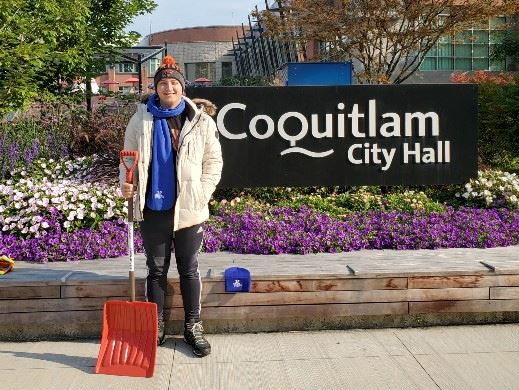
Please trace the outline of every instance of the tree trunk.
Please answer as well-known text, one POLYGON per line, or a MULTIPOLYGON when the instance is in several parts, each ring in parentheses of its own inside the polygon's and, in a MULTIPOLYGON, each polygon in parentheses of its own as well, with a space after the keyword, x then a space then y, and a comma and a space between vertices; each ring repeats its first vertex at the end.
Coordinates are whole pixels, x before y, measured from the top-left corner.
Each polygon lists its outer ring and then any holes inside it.
POLYGON ((88 112, 92 112, 92 91, 91 80, 88 76, 85 82, 86 90, 86 100, 87 110, 88 112))

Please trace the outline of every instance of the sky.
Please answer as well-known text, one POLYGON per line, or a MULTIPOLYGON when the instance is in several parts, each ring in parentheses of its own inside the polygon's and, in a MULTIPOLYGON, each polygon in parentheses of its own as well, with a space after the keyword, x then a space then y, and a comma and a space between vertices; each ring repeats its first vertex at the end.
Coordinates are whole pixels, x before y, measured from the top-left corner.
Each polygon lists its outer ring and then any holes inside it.
POLYGON ((128 31, 137 31, 143 36, 156 32, 172 29, 188 27, 219 25, 241 25, 241 23, 248 24, 247 16, 254 8, 257 4, 260 10, 266 9, 264 0, 195 0, 191 1, 181 0, 154 0, 158 5, 152 13, 136 17, 133 22, 127 28, 128 31))

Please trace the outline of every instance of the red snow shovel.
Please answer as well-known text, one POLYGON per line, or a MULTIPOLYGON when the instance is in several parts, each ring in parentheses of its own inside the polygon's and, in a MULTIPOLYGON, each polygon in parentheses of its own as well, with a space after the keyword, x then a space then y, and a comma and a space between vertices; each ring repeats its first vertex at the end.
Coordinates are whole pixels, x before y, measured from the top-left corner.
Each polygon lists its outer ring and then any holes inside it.
MULTIPOLYGON (((96 373, 114 375, 140 377, 152 377, 154 372, 157 346, 158 327, 157 322, 157 308, 155 303, 143 302, 135 302, 134 250, 133 229, 133 202, 131 197, 128 201, 128 245, 130 260, 129 280, 130 284, 130 301, 107 301, 104 306, 104 314, 102 340, 96 367, 96 373)), ((138 161, 138 151, 123 150, 120 154, 121 162, 126 170, 126 183, 133 183, 133 173, 138 161), (125 163, 129 159, 133 159, 133 163, 130 167, 125 163)))

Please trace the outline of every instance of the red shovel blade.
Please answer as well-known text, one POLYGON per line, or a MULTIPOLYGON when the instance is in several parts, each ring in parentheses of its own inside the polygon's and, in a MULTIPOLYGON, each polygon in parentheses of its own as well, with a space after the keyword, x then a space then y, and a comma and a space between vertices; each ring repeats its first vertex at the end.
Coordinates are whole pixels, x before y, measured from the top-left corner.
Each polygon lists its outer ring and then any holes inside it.
POLYGON ((157 308, 155 303, 147 302, 107 301, 104 306, 104 315, 102 340, 96 367, 96 373, 112 375, 140 377, 152 377, 154 372, 156 355, 158 330, 157 321, 157 308))

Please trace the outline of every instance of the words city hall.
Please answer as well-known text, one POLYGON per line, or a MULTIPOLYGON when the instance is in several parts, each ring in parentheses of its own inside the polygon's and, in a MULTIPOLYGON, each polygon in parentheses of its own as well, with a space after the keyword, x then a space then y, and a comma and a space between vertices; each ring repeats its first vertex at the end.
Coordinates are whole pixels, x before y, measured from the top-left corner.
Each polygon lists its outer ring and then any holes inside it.
MULTIPOLYGON (((334 153, 334 149, 316 152, 297 146, 298 141, 302 140, 310 134, 314 139, 335 138, 346 138, 347 134, 354 139, 362 139, 375 138, 380 141, 384 138, 415 137, 409 141, 415 141, 418 136, 423 139, 434 137, 435 143, 434 147, 426 147, 420 142, 404 142, 400 143, 402 159, 400 163, 409 164, 451 163, 451 143, 447 140, 439 140, 440 130, 440 122, 439 115, 435 112, 406 112, 402 115, 395 112, 388 112, 377 114, 377 100, 369 100, 367 113, 359 112, 359 104, 353 104, 350 112, 345 112, 345 103, 338 103, 336 107, 339 113, 313 113, 306 116, 302 113, 293 111, 286 112, 279 116, 276 123, 272 117, 266 114, 253 115, 248 125, 249 134, 254 138, 261 140, 265 140, 273 136, 276 131, 281 138, 289 142, 290 147, 284 150, 279 154, 300 153, 315 158, 320 158, 328 156, 334 153), (378 126, 377 121, 378 117, 382 123, 378 126), (285 122, 291 118, 290 125, 285 122), (324 130, 322 127, 324 117, 324 130)), ((397 147, 379 147, 378 143, 363 142, 350 145, 345 152, 347 162, 354 164, 379 164, 384 171, 390 168, 397 151, 397 147)), ((247 111, 247 105, 240 103, 229 103, 221 108, 217 117, 217 125, 222 136, 230 140, 238 140, 247 138, 248 134, 242 128, 238 131, 226 127, 226 117, 231 110, 247 111)))

